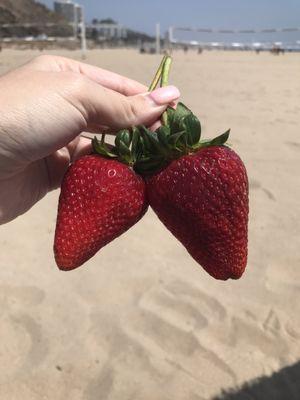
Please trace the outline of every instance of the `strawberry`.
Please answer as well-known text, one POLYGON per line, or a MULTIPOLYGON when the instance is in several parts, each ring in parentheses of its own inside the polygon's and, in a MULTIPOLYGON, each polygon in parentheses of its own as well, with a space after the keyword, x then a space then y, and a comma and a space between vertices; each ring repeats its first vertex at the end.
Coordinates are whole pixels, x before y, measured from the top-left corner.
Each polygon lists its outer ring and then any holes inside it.
POLYGON ((183 156, 173 161, 170 165, 147 180, 147 193, 150 205, 163 223, 186 248, 190 254, 209 274, 218 279, 238 278, 243 274, 247 260, 247 228, 248 206, 248 182, 245 168, 241 160, 234 151, 224 146, 213 146, 201 149, 194 153, 183 156))
POLYGON ((248 192, 248 181, 245 166, 237 154, 225 145, 229 135, 229 131, 212 140, 200 141, 201 133, 201 125, 196 116, 183 104, 179 103, 176 110, 169 108, 164 117, 164 124, 156 132, 152 132, 144 127, 139 127, 141 154, 134 166, 135 170, 145 176, 149 204, 163 223, 184 246, 193 258, 211 275, 217 279, 225 280, 230 278, 235 279, 240 278, 245 269, 247 261, 248 192))
POLYGON ((104 246, 133 226, 145 213, 148 206, 145 193, 145 184, 142 178, 126 165, 113 159, 107 159, 99 155, 89 155, 78 160, 69 168, 63 180, 59 202, 54 245, 54 250, 56 262, 59 268, 63 270, 71 270, 80 266, 89 259, 104 246))

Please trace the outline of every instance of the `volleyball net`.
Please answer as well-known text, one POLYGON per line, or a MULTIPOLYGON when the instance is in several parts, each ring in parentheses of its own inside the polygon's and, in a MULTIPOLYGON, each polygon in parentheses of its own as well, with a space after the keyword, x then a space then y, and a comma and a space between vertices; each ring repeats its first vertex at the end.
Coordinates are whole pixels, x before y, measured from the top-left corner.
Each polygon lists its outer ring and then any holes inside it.
POLYGON ((256 29, 220 29, 200 28, 173 26, 168 29, 168 40, 171 45, 186 45, 202 47, 217 48, 255 49, 269 50, 275 46, 288 50, 300 51, 300 27, 278 28, 256 29))

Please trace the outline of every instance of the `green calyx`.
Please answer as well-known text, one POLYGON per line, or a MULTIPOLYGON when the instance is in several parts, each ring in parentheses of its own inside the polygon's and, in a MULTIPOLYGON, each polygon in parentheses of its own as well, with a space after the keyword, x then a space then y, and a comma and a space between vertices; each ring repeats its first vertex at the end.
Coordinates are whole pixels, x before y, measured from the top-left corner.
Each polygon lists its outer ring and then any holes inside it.
MULTIPOLYGON (((95 137, 92 142, 94 152, 108 158, 113 158, 130 166, 138 173, 142 175, 151 175, 168 165, 172 160, 180 158, 181 156, 193 153, 204 147, 224 145, 229 137, 229 130, 223 134, 211 140, 201 140, 201 124, 197 117, 182 103, 178 103, 176 109, 169 107, 162 117, 162 125, 154 132, 144 126, 140 126, 122 130, 117 133, 114 146, 110 147, 105 143, 103 135, 101 142, 95 137)), ((162 87, 168 85, 168 77, 171 64, 171 57, 165 56, 148 91, 154 90, 160 79, 162 87)))

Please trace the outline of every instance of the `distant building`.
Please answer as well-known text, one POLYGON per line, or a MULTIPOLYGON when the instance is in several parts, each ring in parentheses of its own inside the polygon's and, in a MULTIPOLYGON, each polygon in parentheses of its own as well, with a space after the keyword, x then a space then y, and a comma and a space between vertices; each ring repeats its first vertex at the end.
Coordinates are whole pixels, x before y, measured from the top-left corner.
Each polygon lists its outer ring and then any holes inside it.
POLYGON ((78 24, 82 22, 83 20, 83 7, 80 5, 70 0, 58 0, 54 1, 54 11, 65 18, 68 22, 74 24, 75 27, 78 28, 78 24))
POLYGON ((73 23, 74 23, 75 19, 75 4, 70 0, 58 0, 54 2, 54 11, 58 14, 64 17, 68 22, 73 23))
POLYGON ((127 37, 127 29, 122 25, 112 20, 103 20, 99 21, 96 19, 94 19, 91 26, 93 30, 97 32, 98 39, 115 40, 126 39, 127 37))

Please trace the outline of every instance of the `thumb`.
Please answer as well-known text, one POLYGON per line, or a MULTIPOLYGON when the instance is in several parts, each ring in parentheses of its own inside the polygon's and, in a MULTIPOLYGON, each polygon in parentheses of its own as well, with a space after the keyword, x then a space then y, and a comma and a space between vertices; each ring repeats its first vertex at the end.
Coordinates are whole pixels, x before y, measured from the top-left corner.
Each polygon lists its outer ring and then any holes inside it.
POLYGON ((176 100, 180 97, 180 92, 175 86, 169 86, 157 89, 155 91, 128 97, 114 91, 98 86, 98 90, 93 92, 92 97, 90 91, 88 96, 83 99, 83 104, 88 116, 88 124, 94 128, 96 126, 103 128, 103 127, 114 130, 140 125, 150 126, 160 118, 161 114, 165 111, 169 104, 176 100))

